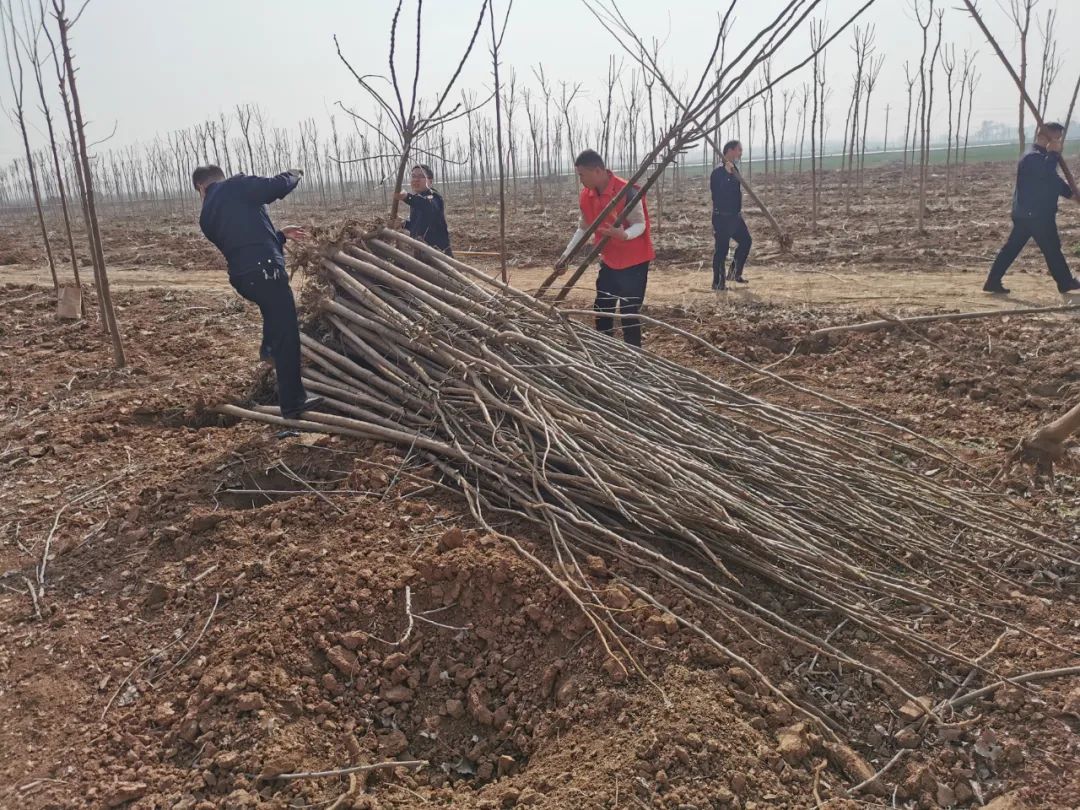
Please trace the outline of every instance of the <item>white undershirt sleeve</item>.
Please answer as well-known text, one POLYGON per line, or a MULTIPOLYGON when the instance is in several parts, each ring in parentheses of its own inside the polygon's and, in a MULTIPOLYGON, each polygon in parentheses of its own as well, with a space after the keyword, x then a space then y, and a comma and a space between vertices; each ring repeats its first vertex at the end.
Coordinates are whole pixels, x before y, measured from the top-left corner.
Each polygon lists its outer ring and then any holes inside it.
POLYGON ((626 234, 627 240, 633 239, 639 237, 644 234, 646 225, 644 211, 640 200, 628 211, 623 227, 626 234))

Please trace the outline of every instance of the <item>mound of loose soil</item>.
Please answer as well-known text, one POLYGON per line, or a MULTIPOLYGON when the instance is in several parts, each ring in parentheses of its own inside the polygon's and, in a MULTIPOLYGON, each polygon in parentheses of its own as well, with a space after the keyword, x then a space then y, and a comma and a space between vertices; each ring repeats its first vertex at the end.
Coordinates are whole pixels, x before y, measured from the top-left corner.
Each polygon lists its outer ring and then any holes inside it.
MULTIPOLYGON (((200 405, 261 394, 257 363, 258 315, 221 296, 166 290, 118 295, 132 368, 110 371, 108 342, 95 323, 57 324, 46 291, 1 289, 0 378, 0 705, 0 805, 30 807, 336 807, 747 808, 976 805, 1011 789, 1027 807, 1068 807, 1080 788, 1076 739, 1080 697, 1067 679, 999 690, 938 728, 913 719, 912 707, 864 675, 696 608, 648 582, 676 608, 715 626, 717 636, 789 694, 813 701, 841 731, 838 740, 762 690, 748 669, 725 659, 616 584, 625 571, 601 557, 588 560, 591 582, 639 639, 633 658, 607 656, 594 632, 551 582, 502 543, 477 531, 460 501, 426 467, 377 445, 312 436, 278 439, 262 426, 221 422, 200 405), (428 763, 353 775, 290 779, 281 776, 391 761, 428 763), (899 754, 900 760, 853 801, 844 794, 899 754)), ((805 354, 800 348, 774 370, 880 410, 987 457, 1069 398, 1074 377, 1060 350, 1074 339, 1072 323, 1035 321, 938 329, 922 341, 907 333, 851 335, 805 354)), ((704 321, 692 311, 662 313, 761 365, 787 357, 806 330, 850 315, 749 308, 738 319, 704 321)), ((822 635, 893 676, 913 693, 946 699, 955 690, 931 675, 932 662, 909 661, 823 612, 813 617, 822 635)), ((1012 595, 1016 625, 1076 649, 1075 571, 1027 572, 1031 582, 1056 582, 1055 598, 1012 595)), ((1005 671, 1039 670, 1076 663, 1067 652, 1016 634, 1002 639, 992 659, 1005 671)), ((653 331, 652 348, 775 398, 800 398, 653 331)), ((1054 497, 1018 476, 1031 505, 1049 509, 1076 482, 1065 474, 1054 497)), ((545 538, 502 524, 531 551, 554 566, 545 538)), ((782 615, 808 609, 791 595, 763 592, 763 600, 782 615)), ((985 651, 996 641, 973 632, 967 643, 985 651)), ((961 628, 943 623, 928 630, 953 639, 961 628)))

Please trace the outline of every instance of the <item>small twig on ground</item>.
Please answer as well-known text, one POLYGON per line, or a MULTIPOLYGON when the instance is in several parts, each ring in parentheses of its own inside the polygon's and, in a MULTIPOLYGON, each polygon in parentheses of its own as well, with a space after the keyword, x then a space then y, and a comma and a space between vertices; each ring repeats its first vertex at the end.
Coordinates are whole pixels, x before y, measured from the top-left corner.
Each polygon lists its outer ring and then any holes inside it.
POLYGON ((276 779, 289 780, 308 778, 324 778, 385 769, 391 769, 399 767, 412 768, 419 768, 428 765, 428 760, 412 760, 410 761, 390 761, 366 765, 351 766, 346 768, 324 771, 290 773, 278 775, 276 779))
POLYGON ((901 759, 907 754, 911 753, 911 749, 901 749, 878 771, 872 776, 850 789, 849 792, 853 794, 861 791, 874 783, 883 776, 901 759))
POLYGON ((812 790, 817 807, 821 807, 824 803, 821 798, 819 791, 819 787, 821 771, 827 766, 827 760, 822 759, 814 768, 814 776, 812 790))
MULTIPOLYGON (((137 672, 151 662, 161 657, 168 649, 177 644, 184 638, 182 634, 156 652, 139 662, 128 674, 113 693, 100 715, 103 721, 109 709, 125 687, 137 672)), ((197 639, 171 668, 157 678, 159 678, 175 669, 184 660, 201 638, 214 614, 221 594, 216 594, 213 608, 197 639)))
POLYGON ((214 603, 208 616, 198 635, 192 643, 184 652, 178 660, 168 669, 151 679, 153 681, 160 680, 180 666, 187 658, 203 637, 216 612, 220 599, 220 593, 216 593, 214 603))
POLYGON ((61 516, 68 508, 84 501, 92 495, 128 474, 129 468, 125 468, 120 474, 74 497, 62 506, 57 512, 50 530, 46 538, 42 555, 36 574, 39 587, 39 593, 43 598, 44 594, 46 571, 52 540, 58 528, 61 516))
POLYGON ((990 694, 1009 684, 1017 685, 1030 682, 1076 675, 1080 675, 1080 666, 1031 672, 1008 678, 973 691, 948 702, 947 707, 954 709, 959 708, 990 694))
POLYGON ((918 340, 947 355, 953 355, 953 352, 941 346, 916 330, 909 324, 899 317, 890 313, 880 310, 874 310, 874 314, 883 319, 895 323, 918 340))
POLYGON ((909 318, 896 318, 829 327, 815 330, 809 333, 810 338, 852 331, 872 331, 905 324, 928 323, 1007 317, 1017 315, 1027 315, 1050 314, 1076 310, 1080 312, 1080 305, 1074 303, 1062 306, 1020 308, 920 316, 909 318))
POLYGON ((944 701, 939 706, 936 711, 943 709, 951 700, 955 700, 968 685, 977 672, 982 662, 994 654, 1003 641, 1008 637, 1016 635, 1016 632, 1010 629, 1007 629, 998 636, 993 645, 973 661, 974 665, 969 671, 965 678, 955 691, 948 701, 944 701))
POLYGON ((36 591, 33 584, 28 578, 24 576, 23 579, 26 584, 32 598, 34 611, 37 619, 42 619, 42 615, 36 591))
POLYGON ((191 585, 199 582, 213 572, 218 569, 219 565, 218 564, 214 564, 191 580, 191 585))
POLYGON ((340 514, 345 514, 345 510, 333 503, 328 497, 318 490, 314 488, 311 484, 295 473, 283 460, 279 459, 278 464, 296 481, 328 504, 340 514))
POLYGON ((379 638, 375 636, 371 636, 372 639, 388 646, 401 646, 409 639, 413 630, 416 617, 411 608, 411 587, 407 585, 405 588, 405 608, 407 619, 407 627, 402 637, 396 642, 392 642, 379 638))

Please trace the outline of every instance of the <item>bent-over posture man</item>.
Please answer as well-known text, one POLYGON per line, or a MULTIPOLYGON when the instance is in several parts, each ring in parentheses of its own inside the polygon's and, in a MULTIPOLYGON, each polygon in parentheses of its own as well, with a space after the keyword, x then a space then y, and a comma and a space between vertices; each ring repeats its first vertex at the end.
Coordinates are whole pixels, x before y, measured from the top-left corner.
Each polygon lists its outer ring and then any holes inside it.
POLYGON ((614 219, 620 215, 637 189, 607 169, 603 159, 596 151, 589 149, 579 154, 575 161, 576 172, 583 187, 579 197, 580 216, 578 228, 566 249, 556 264, 556 270, 565 271, 569 252, 582 238, 586 229, 614 198, 618 203, 594 235, 595 243, 609 237, 601 250, 601 262, 596 284, 597 294, 594 306, 596 313, 596 329, 612 335, 614 327, 613 315, 617 309, 621 317, 622 336, 626 343, 641 347, 641 324, 637 317, 644 299, 650 262, 655 256, 650 230, 650 221, 644 197, 630 208, 622 227, 614 227, 614 219))
POLYGON ((712 222, 715 244, 713 263, 713 290, 726 290, 724 270, 732 239, 738 244, 726 279, 748 284, 742 274, 752 246, 752 239, 742 214, 742 189, 735 165, 742 155, 743 149, 740 141, 734 140, 725 144, 722 151, 723 163, 711 173, 710 186, 713 205, 712 222))
POLYGON ((226 257, 230 283, 242 297, 257 304, 264 320, 260 357, 275 363, 279 406, 284 417, 294 419, 322 402, 321 398, 308 398, 302 384, 299 328, 295 303, 285 267, 283 247, 287 239, 305 240, 308 236, 303 229, 290 226, 277 231, 269 218, 267 205, 288 195, 298 185, 302 171, 292 170, 270 178, 240 175, 227 179, 219 167, 211 165, 197 168, 191 178, 203 201, 200 218, 201 231, 226 257))
POLYGON ((1062 250, 1056 219, 1059 197, 1072 198, 1073 192, 1069 185, 1057 172, 1065 131, 1060 123, 1046 123, 1039 130, 1031 149, 1019 162, 1012 211, 1013 229, 992 266, 983 288, 986 293, 1006 294, 1010 291, 1002 285, 1003 277, 1029 241, 1034 239, 1044 256, 1050 273, 1057 285, 1058 291, 1063 294, 1080 290, 1080 283, 1073 277, 1062 250))
POLYGON ((436 248, 449 256, 453 256, 445 213, 445 205, 442 197, 431 185, 434 176, 431 168, 423 163, 412 167, 410 174, 410 184, 411 192, 399 192, 397 196, 399 200, 410 206, 411 211, 409 219, 403 224, 411 236, 436 248))

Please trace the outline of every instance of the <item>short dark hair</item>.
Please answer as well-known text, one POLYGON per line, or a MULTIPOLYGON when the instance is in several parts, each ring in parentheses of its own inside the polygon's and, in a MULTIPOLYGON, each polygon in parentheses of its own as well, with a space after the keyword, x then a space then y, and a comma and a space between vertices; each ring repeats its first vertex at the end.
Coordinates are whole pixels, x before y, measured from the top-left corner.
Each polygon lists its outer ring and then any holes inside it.
POLYGON ((741 146, 741 142, 738 140, 732 140, 726 143, 725 143, 722 149, 722 154, 726 156, 728 152, 736 148, 741 146))
POLYGON ((432 168, 428 165, 424 164, 417 164, 412 167, 410 171, 418 169, 422 171, 429 181, 433 181, 434 177, 432 168))
POLYGON ((1046 122, 1041 127, 1038 134, 1043 134, 1059 136, 1065 133, 1065 128, 1060 122, 1046 122))
POLYGON ((225 174, 219 166, 213 165, 205 165, 195 169, 192 175, 192 181, 195 188, 197 189, 202 185, 212 182, 220 181, 225 179, 225 174))
POLYGON ((604 160, 599 153, 591 149, 586 149, 577 156, 574 163, 575 167, 596 168, 602 169, 606 168, 604 160))

